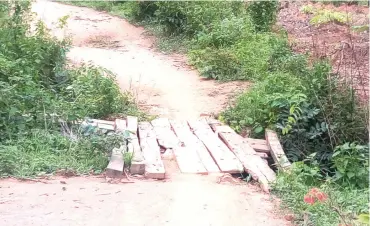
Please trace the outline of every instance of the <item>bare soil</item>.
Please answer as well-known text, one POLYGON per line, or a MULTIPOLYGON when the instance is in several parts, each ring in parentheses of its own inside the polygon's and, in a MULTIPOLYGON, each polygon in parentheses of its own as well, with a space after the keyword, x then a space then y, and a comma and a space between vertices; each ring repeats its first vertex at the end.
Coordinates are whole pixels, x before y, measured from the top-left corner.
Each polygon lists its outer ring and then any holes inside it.
MULTIPOLYGON (((108 181, 103 177, 80 177, 34 180, 23 182, 12 179, 0 180, 0 225, 8 226, 49 225, 82 225, 163 226, 167 225, 176 226, 205 226, 210 225, 215 226, 236 225, 281 226, 290 224, 275 212, 276 208, 269 195, 261 193, 256 186, 219 175, 200 176, 179 174, 177 164, 170 160, 165 160, 167 179, 163 181, 146 181, 139 179, 131 179, 132 184, 127 181, 108 181)), ((220 84, 214 81, 202 80, 195 71, 186 65, 186 58, 178 55, 165 55, 156 51, 153 47, 153 38, 143 35, 143 28, 133 26, 124 20, 93 10, 44 1, 37 1, 33 6, 33 11, 52 29, 52 33, 58 37, 72 36, 73 46, 67 57, 73 62, 77 63, 90 61, 94 64, 108 68, 117 74, 117 79, 123 91, 130 90, 135 92, 142 108, 159 115, 179 119, 197 118, 202 114, 217 113, 226 105, 230 97, 249 86, 248 83, 235 82, 220 84), (67 30, 55 30, 55 23, 61 16, 70 15, 67 30)))
POLYGON ((277 217, 274 211, 275 207, 269 199, 269 195, 260 193, 254 186, 243 183, 234 184, 227 182, 218 183, 217 176, 179 175, 172 177, 171 181, 143 181, 137 180, 133 183, 107 183, 104 178, 56 178, 39 182, 19 182, 13 179, 2 180, 0 184, 0 225, 8 226, 49 225, 57 226, 74 225, 91 225, 144 226, 187 226, 191 225, 202 226, 249 225, 264 226, 280 226, 289 225, 287 221, 277 217))
POLYGON ((369 31, 361 32, 355 32, 352 26, 359 26, 369 24, 369 9, 367 6, 342 4, 341 6, 335 6, 331 4, 316 3, 312 3, 308 1, 290 1, 285 7, 279 11, 278 20, 278 24, 288 32, 289 38, 294 51, 298 53, 309 54, 312 60, 319 59, 328 59, 333 67, 333 72, 338 74, 340 79, 346 82, 348 86, 352 86, 356 90, 359 97, 367 104, 369 99, 369 31), (316 26, 311 25, 310 21, 313 16, 312 14, 305 14, 299 10, 303 5, 313 5, 314 8, 319 9, 333 10, 337 12, 341 12, 353 19, 349 24, 341 24, 333 22, 316 26))

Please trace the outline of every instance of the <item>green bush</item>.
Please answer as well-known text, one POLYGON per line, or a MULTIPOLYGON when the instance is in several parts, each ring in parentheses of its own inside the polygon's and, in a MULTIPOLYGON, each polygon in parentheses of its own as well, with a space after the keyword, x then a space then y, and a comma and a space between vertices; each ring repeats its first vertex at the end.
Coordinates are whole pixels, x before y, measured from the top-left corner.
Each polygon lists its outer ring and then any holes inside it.
POLYGON ((279 114, 283 112, 289 112, 291 107, 295 105, 300 104, 305 100, 305 96, 303 95, 304 87, 301 83, 301 81, 290 74, 284 73, 274 73, 267 76, 263 81, 259 82, 249 90, 237 98, 235 106, 228 109, 221 115, 221 119, 229 124, 238 131, 246 127, 251 127, 255 130, 254 134, 258 137, 263 135, 263 128, 270 127, 278 123, 278 119, 283 120, 279 114))
POLYGON ((272 25, 275 23, 277 10, 278 6, 278 1, 273 0, 269 0, 267 1, 252 1, 248 6, 248 11, 254 23, 255 27, 257 31, 268 31, 270 30, 272 25))
POLYGON ((334 178, 335 182, 342 184, 346 186, 349 185, 354 187, 367 188, 369 184, 369 147, 367 146, 358 145, 354 143, 346 143, 336 147, 332 156, 333 166, 336 172, 334 178))
POLYGON ((0 145, 0 177, 8 176, 25 177, 35 176, 41 174, 49 174, 61 169, 73 170, 76 174, 87 173, 101 173, 106 167, 108 163, 108 156, 111 150, 115 147, 119 147, 122 137, 109 135, 111 136, 92 135, 87 137, 79 136, 78 139, 71 139, 70 137, 62 136, 59 132, 40 130, 32 130, 28 135, 19 137, 15 140, 7 140, 0 145))
POLYGON ((3 16, 0 26, 0 126, 0 175, 30 176, 42 172, 54 171, 58 168, 68 166, 78 172, 86 172, 91 169, 102 169, 107 161, 105 150, 100 144, 106 143, 110 147, 115 143, 107 137, 98 138, 84 138, 74 141, 59 134, 60 120, 67 122, 88 117, 102 118, 115 114, 128 114, 141 116, 129 94, 121 94, 120 90, 112 73, 102 69, 90 66, 69 69, 65 68, 66 56, 70 44, 66 41, 60 41, 50 36, 42 23, 38 22, 35 30, 31 32, 29 29, 31 22, 30 2, 26 1, 0 2, 0 10, 3 16), (10 17, 8 11, 14 9, 14 13, 10 17))
POLYGON ((276 182, 273 186, 273 193, 279 196, 282 202, 282 207, 288 209, 295 214, 295 225, 319 225, 325 226, 338 225, 341 221, 336 212, 327 205, 310 205, 304 202, 304 197, 311 188, 316 187, 328 194, 331 204, 340 207, 339 211, 349 214, 349 218, 353 219, 360 214, 368 212, 368 203, 369 189, 357 189, 342 187, 332 183, 323 181, 318 167, 308 166, 301 162, 295 162, 292 167, 289 173, 280 172, 277 178, 276 182))

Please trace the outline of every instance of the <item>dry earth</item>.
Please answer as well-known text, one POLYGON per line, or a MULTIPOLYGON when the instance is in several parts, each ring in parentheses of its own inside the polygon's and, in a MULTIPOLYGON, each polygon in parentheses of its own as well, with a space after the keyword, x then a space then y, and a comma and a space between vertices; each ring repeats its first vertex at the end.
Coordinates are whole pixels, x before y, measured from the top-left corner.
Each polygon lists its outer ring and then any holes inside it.
MULTIPOLYGON (((177 174, 176 164, 169 161, 165 169, 171 173, 166 181, 147 181, 137 180, 133 183, 110 184, 103 178, 82 177, 72 178, 55 178, 50 180, 22 182, 10 179, 0 181, 0 225, 8 226, 49 225, 72 225, 163 226, 190 226, 223 226, 227 225, 244 226, 248 225, 263 226, 281 226, 290 224, 275 213, 276 208, 269 195, 261 193, 255 186, 244 183, 239 184, 219 181, 219 175, 198 176, 177 174)), ((188 119, 197 118, 200 114, 220 111, 236 91, 245 89, 249 84, 236 82, 220 84, 213 81, 206 81, 199 78, 196 71, 189 69, 183 56, 165 55, 157 52, 152 47, 152 38, 143 35, 144 30, 129 24, 124 20, 94 10, 38 0, 32 8, 46 24, 52 28, 59 17, 69 15, 68 28, 63 31, 52 30, 55 36, 71 35, 74 45, 68 55, 69 59, 75 62, 91 61, 95 64, 108 68, 117 74, 118 81, 123 90, 131 89, 137 93, 137 97, 142 106, 154 113, 178 119, 184 118, 188 119)))

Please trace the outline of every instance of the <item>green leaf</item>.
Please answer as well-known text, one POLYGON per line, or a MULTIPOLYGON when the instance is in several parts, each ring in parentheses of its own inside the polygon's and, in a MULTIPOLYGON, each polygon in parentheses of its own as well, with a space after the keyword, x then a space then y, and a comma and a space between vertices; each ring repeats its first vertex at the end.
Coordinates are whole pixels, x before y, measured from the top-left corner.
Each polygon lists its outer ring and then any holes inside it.
POLYGON ((369 220, 370 222, 369 215, 370 214, 360 214, 358 217, 358 221, 361 223, 363 223, 367 225, 370 225, 369 220))
POLYGON ((18 109, 14 107, 11 107, 10 111, 9 112, 9 116, 11 117, 15 115, 17 113, 18 109))
POLYGON ((261 126, 259 126, 254 129, 254 133, 256 133, 257 134, 262 132, 263 131, 263 127, 261 126))

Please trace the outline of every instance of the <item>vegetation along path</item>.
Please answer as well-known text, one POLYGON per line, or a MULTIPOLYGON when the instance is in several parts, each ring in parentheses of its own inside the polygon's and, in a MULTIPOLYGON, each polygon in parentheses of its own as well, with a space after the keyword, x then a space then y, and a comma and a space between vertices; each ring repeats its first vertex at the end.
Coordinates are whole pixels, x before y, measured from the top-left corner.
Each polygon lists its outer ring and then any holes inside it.
MULTIPOLYGON (((269 201, 269 196, 261 193, 253 185, 219 181, 219 175, 211 176, 181 175, 176 173, 178 169, 168 161, 165 166, 174 172, 165 182, 135 180, 135 183, 121 184, 108 183, 104 178, 75 178, 25 182, 21 183, 10 179, 2 181, 0 188, 0 225, 104 225, 178 225, 216 226, 233 225, 277 225, 281 226, 289 223, 276 215, 273 203, 269 201)), ((153 40, 145 35, 143 29, 132 25, 125 21, 94 10, 45 1, 39 1, 33 4, 33 9, 49 28, 61 17, 69 15, 68 23, 66 31, 53 30, 54 36, 72 35, 73 47, 68 54, 68 58, 76 63, 91 61, 116 73, 122 90, 131 89, 135 94, 140 105, 151 113, 175 119, 188 119, 197 118, 202 114, 216 113, 221 110, 235 92, 248 86, 247 83, 234 82, 220 84, 214 81, 206 81, 201 79, 196 72, 188 67, 183 56, 165 55, 157 52, 152 48, 153 40)))
POLYGON ((201 114, 209 114, 221 111, 228 101, 229 97, 239 90, 243 90, 249 84, 240 82, 220 83, 211 80, 206 81, 199 77, 196 71, 187 66, 184 56, 166 55, 153 51, 153 39, 145 35, 145 30, 140 27, 135 27, 122 19, 86 8, 77 7, 50 2, 41 1, 34 5, 34 9, 45 23, 50 27, 63 16, 69 15, 67 31, 56 30, 54 34, 60 36, 71 35, 74 46, 69 53, 69 59, 75 62, 86 62, 91 61, 95 64, 106 68, 117 74, 117 78, 123 90, 131 89, 135 94, 141 106, 153 114, 175 118, 189 119, 196 118, 201 114))

